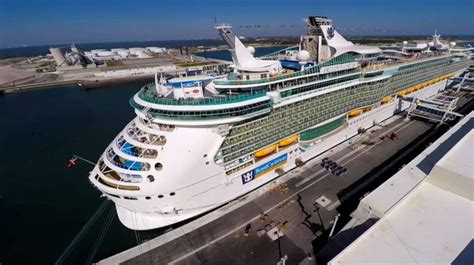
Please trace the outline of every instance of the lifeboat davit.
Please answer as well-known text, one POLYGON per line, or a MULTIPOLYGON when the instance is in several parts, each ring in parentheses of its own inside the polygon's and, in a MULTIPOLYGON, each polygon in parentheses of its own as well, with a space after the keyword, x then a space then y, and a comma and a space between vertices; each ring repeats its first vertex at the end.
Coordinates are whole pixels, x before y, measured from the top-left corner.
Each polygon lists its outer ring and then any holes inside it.
POLYGON ((263 157, 269 154, 270 154, 276 150, 277 146, 278 145, 272 145, 256 152, 255 155, 258 158, 263 157))
POLYGON ((296 142, 297 140, 298 142, 298 137, 299 136, 296 135, 292 136, 279 142, 278 146, 280 147, 284 147, 292 144, 296 142))

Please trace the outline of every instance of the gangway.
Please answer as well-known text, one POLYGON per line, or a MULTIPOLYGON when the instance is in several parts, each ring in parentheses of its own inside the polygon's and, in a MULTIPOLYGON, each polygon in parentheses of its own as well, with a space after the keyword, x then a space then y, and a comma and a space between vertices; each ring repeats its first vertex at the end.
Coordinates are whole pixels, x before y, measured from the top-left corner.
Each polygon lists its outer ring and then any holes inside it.
POLYGON ((433 121, 439 123, 439 125, 454 120, 459 117, 464 117, 461 114, 454 112, 458 99, 459 98, 440 94, 434 96, 427 99, 422 99, 414 97, 412 98, 410 106, 407 111, 407 120, 411 117, 416 117, 433 121))
POLYGON ((470 70, 463 74, 463 76, 457 77, 451 79, 455 85, 452 87, 455 88, 457 92, 458 91, 462 90, 469 91, 474 91, 474 72, 470 70))

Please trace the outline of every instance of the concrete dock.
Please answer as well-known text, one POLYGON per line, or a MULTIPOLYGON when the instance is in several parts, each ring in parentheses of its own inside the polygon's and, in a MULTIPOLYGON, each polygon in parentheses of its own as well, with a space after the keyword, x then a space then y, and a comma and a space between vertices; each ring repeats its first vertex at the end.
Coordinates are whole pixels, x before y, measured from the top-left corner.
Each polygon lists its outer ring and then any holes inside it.
MULTIPOLYGON (((217 210, 163 235, 133 248, 101 261, 97 264, 276 264, 282 255, 287 257, 286 264, 315 264, 314 249, 318 249, 320 242, 326 241, 338 213, 344 214, 346 205, 357 205, 358 201, 374 184, 388 179, 404 163, 404 159, 410 159, 410 154, 414 148, 426 148, 428 134, 436 132, 435 125, 418 120, 405 121, 403 116, 395 116, 386 121, 316 157, 304 165, 289 172, 275 181, 217 210), (327 157, 349 170, 345 176, 336 176, 320 166, 321 159, 327 157), (396 132, 398 139, 390 139, 384 136, 396 132)), ((471 100, 460 93, 459 106, 471 100)))

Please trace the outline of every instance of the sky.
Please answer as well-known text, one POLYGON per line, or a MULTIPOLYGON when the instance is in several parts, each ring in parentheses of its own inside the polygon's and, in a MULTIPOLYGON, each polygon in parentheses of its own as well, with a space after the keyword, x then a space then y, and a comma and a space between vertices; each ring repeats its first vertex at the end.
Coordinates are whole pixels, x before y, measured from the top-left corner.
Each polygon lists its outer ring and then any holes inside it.
POLYGON ((436 28, 440 34, 451 35, 474 35, 474 0, 324 0, 94 0, 0 0, 0 48, 39 45, 100 42, 199 39, 219 38, 213 27, 214 20, 231 23, 236 34, 250 37, 261 36, 297 36, 306 32, 302 19, 310 15, 322 15, 331 17, 334 21, 334 26, 346 35, 430 35, 436 28), (260 29, 254 26, 261 25, 260 29))

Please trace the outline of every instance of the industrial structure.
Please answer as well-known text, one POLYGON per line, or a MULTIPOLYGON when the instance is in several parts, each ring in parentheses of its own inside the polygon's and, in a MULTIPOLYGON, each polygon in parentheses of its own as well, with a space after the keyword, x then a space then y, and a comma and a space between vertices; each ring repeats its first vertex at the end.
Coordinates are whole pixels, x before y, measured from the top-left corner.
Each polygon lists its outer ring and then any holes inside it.
POLYGON ((90 51, 81 51, 74 44, 70 46, 50 48, 50 52, 54 59, 58 67, 80 66, 84 67, 92 65, 102 64, 108 61, 114 61, 134 59, 138 59, 153 58, 161 54, 167 53, 167 49, 163 47, 149 47, 143 48, 139 47, 127 48, 114 48, 109 50, 103 49, 94 49, 90 51))

